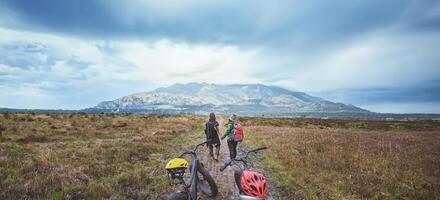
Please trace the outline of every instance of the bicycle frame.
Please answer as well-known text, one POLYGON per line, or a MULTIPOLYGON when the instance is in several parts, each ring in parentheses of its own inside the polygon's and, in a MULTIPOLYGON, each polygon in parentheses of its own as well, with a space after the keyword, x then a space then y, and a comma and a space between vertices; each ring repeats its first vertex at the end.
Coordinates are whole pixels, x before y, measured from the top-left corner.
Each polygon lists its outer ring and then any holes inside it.
POLYGON ((187 184, 184 180, 183 178, 180 180, 183 185, 185 190, 189 195, 190 199, 195 199, 195 198, 197 194, 192 194, 193 193, 189 191, 189 188, 194 187, 197 193, 197 184, 198 178, 197 173, 197 169, 200 163, 197 157, 197 153, 196 152, 198 147, 199 147, 205 144, 210 141, 205 141, 205 142, 198 144, 192 149, 181 154, 177 157, 181 158, 186 155, 191 155, 192 159, 191 163, 191 167, 189 183, 187 184), (194 184, 194 185, 192 184, 193 182, 194 184), (192 196, 194 195, 195 197, 192 196))
MULTIPOLYGON (((191 188, 192 184, 194 179, 198 177, 196 176, 197 170, 197 168, 199 163, 197 157, 195 156, 193 156, 191 163, 190 178, 188 182, 190 183, 188 185, 183 179, 181 180, 183 185, 184 185, 185 189, 187 189, 191 188)), ((194 182, 197 183, 197 180, 194 182)))
POLYGON ((261 148, 254 149, 247 152, 246 152, 245 156, 240 157, 233 159, 235 160, 230 160, 226 161, 224 165, 220 170, 221 171, 223 171, 226 167, 231 165, 233 161, 239 161, 243 163, 243 165, 240 165, 239 168, 243 171, 248 169, 248 156, 252 153, 257 153, 259 151, 267 149, 267 147, 259 147, 261 148))

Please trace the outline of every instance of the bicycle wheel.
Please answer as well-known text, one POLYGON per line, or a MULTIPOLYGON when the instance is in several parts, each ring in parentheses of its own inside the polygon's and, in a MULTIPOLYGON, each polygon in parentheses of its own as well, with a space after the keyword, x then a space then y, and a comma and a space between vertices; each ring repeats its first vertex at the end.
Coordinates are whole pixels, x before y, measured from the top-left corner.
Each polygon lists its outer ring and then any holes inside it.
POLYGON ((243 192, 243 189, 241 184, 241 180, 242 172, 241 170, 234 170, 234 177, 236 184, 236 185, 238 189, 240 194, 244 193, 243 192))
POLYGON ((200 164, 199 163, 197 171, 203 176, 200 178, 198 178, 198 188, 205 194, 210 197, 215 197, 218 193, 218 189, 216 184, 214 180, 207 170, 200 164))
POLYGON ((188 199, 188 194, 185 192, 178 192, 176 193, 175 193, 168 197, 167 200, 188 200, 189 198, 188 199))
POLYGON ((195 174, 191 174, 191 176, 195 176, 194 177, 191 184, 191 190, 190 199, 195 200, 197 200, 197 192, 198 174, 196 170, 195 174))

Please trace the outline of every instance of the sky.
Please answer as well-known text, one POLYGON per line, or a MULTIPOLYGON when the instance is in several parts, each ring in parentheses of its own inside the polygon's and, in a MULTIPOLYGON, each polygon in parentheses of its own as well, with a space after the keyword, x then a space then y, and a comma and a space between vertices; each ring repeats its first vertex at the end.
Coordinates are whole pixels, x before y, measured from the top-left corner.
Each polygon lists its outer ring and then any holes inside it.
POLYGON ((238 83, 259 83, 283 87, 292 90, 301 91, 333 101, 356 105, 377 112, 410 113, 440 113, 440 0, 351 0, 318 0, 264 1, 260 0, 230 1, 180 0, 176 1, 140 0, 123 1, 113 0, 1 0, 0 5, 0 107, 44 109, 80 109, 94 106, 100 102, 177 83, 204 82, 221 84, 238 83))

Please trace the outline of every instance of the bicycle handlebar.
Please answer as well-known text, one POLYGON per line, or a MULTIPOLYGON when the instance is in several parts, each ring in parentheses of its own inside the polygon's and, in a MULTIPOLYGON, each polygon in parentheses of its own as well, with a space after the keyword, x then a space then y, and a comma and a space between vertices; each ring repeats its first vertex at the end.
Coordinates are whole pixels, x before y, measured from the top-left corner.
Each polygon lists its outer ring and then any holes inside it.
POLYGON ((224 165, 220 168, 220 171, 223 172, 232 162, 232 160, 227 160, 229 161, 226 161, 224 165))
MULTIPOLYGON (((244 157, 241 157, 234 159, 234 161, 241 161, 245 163, 246 165, 248 155, 251 153, 258 153, 258 151, 264 150, 268 148, 266 147, 258 147, 260 148, 253 149, 247 152, 246 153, 244 157)), ((225 170, 227 167, 231 165, 233 160, 228 160, 225 163, 220 169, 221 172, 225 170)))
POLYGON ((255 149, 254 149, 247 152, 247 154, 255 152, 255 153, 259 151, 267 149, 267 147, 260 147, 255 149))
POLYGON ((194 151, 196 151, 199 146, 202 146, 211 141, 213 140, 207 140, 201 143, 197 144, 193 150, 194 151))
POLYGON ((193 149, 185 151, 185 152, 179 155, 179 157, 182 157, 186 154, 195 154, 195 151, 196 153, 198 147, 201 146, 202 146, 211 141, 213 140, 207 140, 203 142, 196 145, 195 146, 193 149))

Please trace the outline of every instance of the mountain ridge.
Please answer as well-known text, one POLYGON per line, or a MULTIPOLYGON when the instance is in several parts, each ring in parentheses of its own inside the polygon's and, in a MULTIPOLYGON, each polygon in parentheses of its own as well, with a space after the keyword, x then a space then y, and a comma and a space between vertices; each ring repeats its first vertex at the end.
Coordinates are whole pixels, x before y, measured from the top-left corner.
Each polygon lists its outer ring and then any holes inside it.
POLYGON ((182 112, 203 114, 211 112, 224 113, 259 114, 280 114, 304 112, 355 112, 364 113, 369 111, 352 105, 348 105, 341 103, 336 103, 317 97, 311 96, 303 92, 293 91, 277 86, 271 86, 260 84, 224 84, 192 83, 182 84, 178 83, 167 87, 160 87, 149 92, 142 92, 129 95, 110 101, 103 101, 92 109, 105 110, 111 110, 115 112, 142 112, 147 113, 164 112, 175 113, 182 112))

